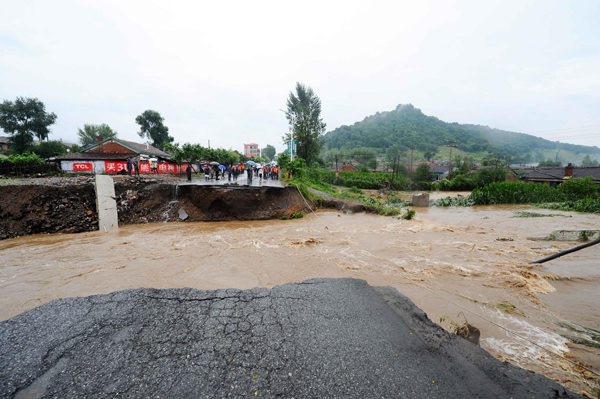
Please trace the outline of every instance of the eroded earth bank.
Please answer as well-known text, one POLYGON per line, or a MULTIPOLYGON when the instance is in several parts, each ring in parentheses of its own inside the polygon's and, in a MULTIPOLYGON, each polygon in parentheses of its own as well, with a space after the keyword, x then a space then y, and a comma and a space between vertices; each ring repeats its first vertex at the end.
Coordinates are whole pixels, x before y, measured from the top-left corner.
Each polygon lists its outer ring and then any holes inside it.
MULTIPOLYGON (((289 188, 230 186, 178 186, 181 180, 173 180, 139 179, 129 178, 115 183, 115 192, 120 225, 182 221, 180 214, 181 209, 186 212, 185 221, 215 221, 279 219, 299 211, 308 212, 309 206, 294 187, 289 188)), ((74 233, 99 230, 98 225, 95 191, 92 178, 83 177, 60 180, 57 184, 34 184, 0 185, 0 239, 12 238, 25 235, 48 233, 74 233)))

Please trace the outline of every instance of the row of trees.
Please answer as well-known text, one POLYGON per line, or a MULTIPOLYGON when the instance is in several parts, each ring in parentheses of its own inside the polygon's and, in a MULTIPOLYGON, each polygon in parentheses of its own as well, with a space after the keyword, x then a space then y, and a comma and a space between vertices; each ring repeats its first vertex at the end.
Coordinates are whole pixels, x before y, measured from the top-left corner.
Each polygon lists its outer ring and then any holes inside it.
MULTIPOLYGON (((61 155, 65 150, 63 145, 61 149, 56 143, 43 145, 44 141, 48 142, 48 138, 51 131, 50 127, 56 122, 57 117, 55 113, 46 111, 45 104, 36 98, 17 97, 15 101, 6 100, 0 103, 0 127, 9 135, 14 151, 19 154, 33 150, 56 153, 51 155, 61 155), (34 138, 37 138, 40 144, 33 149, 34 138)), ((135 122, 139 125, 140 130, 138 133, 140 137, 152 140, 152 145, 163 150, 167 144, 172 143, 174 139, 170 136, 168 127, 164 125, 164 119, 157 111, 147 110, 135 118, 135 122)), ((82 129, 78 129, 78 135, 81 145, 85 147, 98 141, 98 137, 107 138, 116 137, 118 133, 105 124, 93 125, 86 123, 82 129)))

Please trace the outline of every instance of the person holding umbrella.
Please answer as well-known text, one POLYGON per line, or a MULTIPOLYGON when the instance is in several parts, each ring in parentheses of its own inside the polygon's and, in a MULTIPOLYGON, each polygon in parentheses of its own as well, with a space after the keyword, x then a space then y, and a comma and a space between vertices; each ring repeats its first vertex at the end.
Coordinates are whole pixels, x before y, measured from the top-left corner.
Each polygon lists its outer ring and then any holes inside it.
MULTIPOLYGON (((213 161, 208 164, 212 166, 211 169, 211 175, 213 174, 214 174, 217 182, 219 180, 218 175, 219 177, 219 171, 218 169, 219 163, 215 161, 213 161)), ((211 181, 212 180, 212 176, 211 177, 211 181)))

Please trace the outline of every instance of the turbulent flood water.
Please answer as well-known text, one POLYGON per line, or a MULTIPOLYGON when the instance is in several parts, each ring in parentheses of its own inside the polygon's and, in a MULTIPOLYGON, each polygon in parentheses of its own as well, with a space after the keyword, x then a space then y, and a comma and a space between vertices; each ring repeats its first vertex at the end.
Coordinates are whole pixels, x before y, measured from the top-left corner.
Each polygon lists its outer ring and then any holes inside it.
POLYGON ((532 266, 529 262, 579 244, 574 242, 530 241, 526 237, 547 235, 557 229, 600 229, 600 216, 542 210, 524 206, 485 207, 417 209, 416 220, 409 221, 364 214, 349 215, 325 210, 298 220, 203 223, 156 224, 127 226, 108 234, 99 232, 64 235, 39 235, 0 241, 0 319, 6 319, 56 298, 106 293, 129 288, 146 287, 164 288, 189 287, 204 289, 265 287, 317 277, 348 277, 365 279, 372 285, 393 286, 410 298, 437 323, 443 315, 448 317, 441 325, 450 330, 450 319, 461 324, 466 319, 481 330, 481 346, 496 356, 555 379, 576 391, 588 390, 578 369, 452 303, 456 303, 520 334, 543 346, 600 370, 600 350, 572 344, 561 335, 574 335, 563 323, 581 325, 597 329, 600 325, 600 244, 542 265, 532 266), (515 212, 524 210, 564 216, 514 219, 515 212))

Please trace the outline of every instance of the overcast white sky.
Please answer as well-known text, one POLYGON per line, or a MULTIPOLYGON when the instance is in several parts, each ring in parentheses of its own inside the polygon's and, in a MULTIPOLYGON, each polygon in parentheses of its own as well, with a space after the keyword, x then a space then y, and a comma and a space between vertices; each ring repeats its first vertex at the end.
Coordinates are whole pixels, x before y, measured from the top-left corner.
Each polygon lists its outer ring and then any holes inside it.
POLYGON ((281 110, 297 80, 311 86, 321 99, 327 130, 354 123, 378 111, 392 110, 399 104, 411 103, 425 113, 449 122, 482 124, 501 129, 530 133, 555 140, 600 147, 600 1, 583 1, 488 1, 301 1, 120 1, 37 1, 3 1, 0 17, 0 100, 14 100, 16 96, 37 97, 59 116, 50 138, 75 142, 77 129, 85 123, 107 123, 125 139, 140 141, 135 117, 148 108, 160 112, 177 143, 192 142, 242 150, 244 142, 270 143, 282 151, 281 137, 288 127, 281 110))

